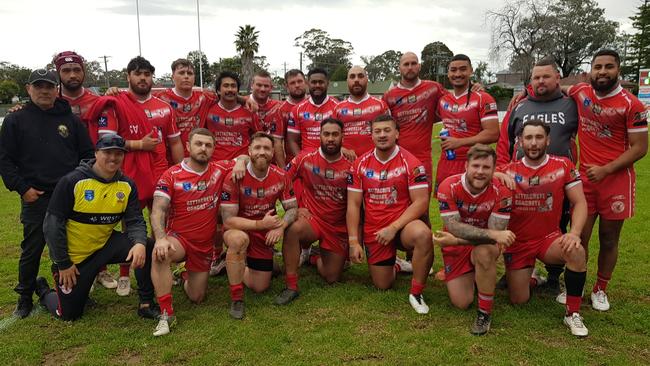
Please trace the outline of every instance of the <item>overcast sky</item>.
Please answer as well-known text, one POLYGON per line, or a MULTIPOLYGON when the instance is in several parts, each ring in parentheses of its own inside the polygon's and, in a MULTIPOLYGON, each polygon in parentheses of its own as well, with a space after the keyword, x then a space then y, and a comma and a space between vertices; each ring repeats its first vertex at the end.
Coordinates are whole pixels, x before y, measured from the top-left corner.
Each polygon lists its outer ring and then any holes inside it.
MULTIPOLYGON (((387 50, 414 51, 419 55, 425 44, 435 41, 442 41, 455 53, 465 53, 475 60, 489 61, 490 31, 485 16, 487 10, 500 8, 504 1, 492 0, 439 0, 435 1, 413 0, 346 0, 323 1, 324 5, 313 5, 315 1, 259 0, 200 0, 201 47, 211 63, 221 58, 235 56, 234 36, 240 25, 251 24, 259 31, 259 55, 267 56, 271 72, 282 74, 285 62, 288 69, 298 67, 300 49, 293 46, 295 38, 308 29, 317 28, 327 31, 331 36, 351 42, 354 48, 353 62, 360 63, 360 56, 380 54, 387 50)), ((110 55, 108 69, 122 69, 138 52, 136 0, 0 0, 0 33, 3 45, 0 49, 0 61, 7 61, 32 68, 42 67, 50 61, 53 54, 65 50, 75 50, 89 60, 100 60, 101 55, 110 55)), ((196 0, 139 0, 142 55, 150 60, 157 69, 158 76, 170 72, 169 67, 174 59, 186 56, 189 51, 198 49, 196 0)), ((641 0, 597 0, 606 10, 606 18, 620 22, 622 30, 632 31, 628 17, 634 14, 641 0)), ((491 62, 491 68, 496 69, 502 67, 491 62)))

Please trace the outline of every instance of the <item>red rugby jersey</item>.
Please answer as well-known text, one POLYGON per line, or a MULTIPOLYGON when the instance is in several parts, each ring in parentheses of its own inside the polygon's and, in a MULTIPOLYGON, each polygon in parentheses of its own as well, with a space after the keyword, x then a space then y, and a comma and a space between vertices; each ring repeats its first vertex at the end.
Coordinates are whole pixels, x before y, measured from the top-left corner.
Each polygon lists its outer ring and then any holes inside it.
POLYGON ((320 148, 310 152, 302 152, 292 160, 287 169, 288 178, 292 181, 296 179, 301 179, 303 189, 300 203, 320 219, 334 225, 345 229, 346 225, 345 217, 347 208, 347 187, 352 163, 341 156, 336 161, 328 161, 324 156, 320 148))
POLYGON ((210 162, 203 172, 194 171, 184 161, 169 168, 160 178, 155 189, 154 196, 167 197, 171 202, 167 217, 167 229, 175 232, 191 242, 200 244, 213 242, 216 238, 217 218, 223 181, 234 165, 233 161, 210 162))
POLYGON ((156 158, 154 164, 154 168, 156 172, 155 177, 158 177, 169 168, 169 162, 167 159, 168 143, 168 139, 180 136, 180 132, 177 127, 175 121, 175 113, 169 104, 156 97, 152 96, 146 100, 136 104, 143 110, 148 120, 158 131, 158 136, 160 143, 156 145, 155 152, 156 158))
MULTIPOLYGON (((457 97, 452 93, 447 93, 440 98, 437 108, 437 114, 441 119, 444 126, 449 132, 450 136, 456 138, 465 138, 477 135, 482 129, 481 122, 492 121, 498 124, 498 114, 497 105, 493 97, 484 92, 473 92, 469 91, 469 100, 467 91, 457 97)), ((469 146, 463 146, 455 150, 457 160, 466 160, 469 146)), ((440 159, 445 159, 444 151, 441 151, 440 159)))
POLYGON ((87 129, 92 142, 95 144, 100 134, 107 133, 117 133, 117 117, 113 111, 106 111, 102 113, 98 121, 90 121, 89 111, 92 106, 99 97, 88 89, 82 88, 82 93, 79 97, 73 98, 63 94, 60 96, 70 104, 72 112, 80 118, 85 125, 87 129))
POLYGON ((234 109, 228 110, 219 102, 210 107, 204 120, 202 126, 207 128, 214 134, 216 142, 215 146, 215 150, 212 157, 213 160, 228 160, 236 158, 238 156, 248 154, 248 147, 250 143, 250 136, 261 129, 257 115, 247 110, 238 104, 234 109))
POLYGON ((367 94, 361 101, 355 102, 349 98, 337 105, 333 116, 344 123, 344 132, 343 147, 354 150, 357 156, 360 156, 374 148, 374 144, 371 137, 370 122, 380 115, 387 114, 391 114, 385 102, 377 98, 367 94))
POLYGON ((236 183, 232 183, 231 172, 226 178, 223 185, 223 191, 221 197, 222 205, 226 206, 231 206, 238 205, 239 209, 237 216, 253 220, 261 220, 269 210, 275 210, 276 201, 280 200, 285 208, 287 204, 297 201, 296 200, 291 183, 287 178, 284 171, 274 165, 270 165, 267 174, 264 178, 257 178, 252 171, 251 163, 248 163, 245 177, 236 183))
POLYGON ((418 159, 405 149, 397 146, 387 161, 382 161, 377 158, 375 150, 371 150, 357 159, 353 164, 348 189, 350 191, 363 193, 364 211, 364 234, 367 239, 374 238, 377 231, 387 226, 401 216, 411 203, 409 191, 416 189, 429 189, 429 184, 424 166, 418 159))
POLYGON ((427 80, 420 80, 413 88, 407 88, 399 84, 389 90, 384 94, 383 98, 400 127, 399 145, 412 152, 424 165, 429 175, 432 169, 431 163, 432 159, 431 138, 433 125, 436 120, 435 113, 439 99, 447 92, 442 85, 436 82, 427 80))
POLYGON ((572 162, 568 158, 557 156, 547 155, 544 161, 539 167, 532 167, 526 164, 526 158, 508 164, 497 169, 512 177, 517 185, 513 197, 512 213, 508 228, 515 233, 518 242, 533 241, 542 238, 558 229, 566 190, 581 183, 580 176, 572 162))
POLYGON ((629 148, 628 133, 647 133, 647 112, 645 107, 636 97, 620 86, 604 97, 597 96, 594 90, 589 84, 581 83, 570 88, 570 95, 574 100, 578 108, 579 120, 578 138, 580 146, 579 157, 581 171, 586 170, 581 167, 585 164, 591 164, 601 166, 613 161, 629 148))
POLYGON ((322 103, 318 105, 314 103, 311 97, 293 108, 289 115, 287 133, 296 133, 301 135, 301 148, 305 151, 309 151, 317 149, 320 145, 320 125, 323 120, 334 116, 334 110, 339 102, 334 97, 328 96, 322 103))
MULTIPOLYGON (((277 111, 280 106, 281 102, 273 99, 269 97, 265 103, 261 104, 258 103, 258 108, 257 115, 260 122, 260 125, 263 131, 277 138, 285 138, 281 131, 279 131, 277 122, 274 117, 277 111)), ((253 98, 252 95, 248 98, 253 98)))

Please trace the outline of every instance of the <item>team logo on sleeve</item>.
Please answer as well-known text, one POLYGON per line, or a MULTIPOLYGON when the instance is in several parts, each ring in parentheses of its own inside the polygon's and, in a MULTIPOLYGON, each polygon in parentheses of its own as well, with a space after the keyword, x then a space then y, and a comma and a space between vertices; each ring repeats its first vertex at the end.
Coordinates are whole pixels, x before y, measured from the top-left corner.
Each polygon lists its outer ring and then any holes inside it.
POLYGON ((287 122, 288 126, 292 126, 295 127, 295 121, 291 118, 289 118, 287 122))
POLYGON ((290 170, 292 165, 290 161, 285 167, 285 171, 289 171, 290 170))
POLYGON ((187 192, 191 190, 192 186, 193 185, 189 182, 183 182, 182 185, 183 191, 187 192))
POLYGON ((346 177, 346 181, 348 185, 352 185, 353 183, 353 177, 351 173, 347 172, 346 175, 347 175, 346 177))
POLYGON ((95 193, 94 190, 85 190, 84 193, 84 199, 89 202, 93 200, 95 196, 94 193, 95 193))
POLYGON ((439 210, 442 211, 449 210, 450 208, 449 204, 448 203, 444 201, 440 201, 439 204, 439 210))
POLYGON ((264 198, 265 196, 265 192, 264 188, 258 188, 257 191, 257 198, 264 198))
POLYGON ((247 196, 251 196, 252 194, 252 188, 250 187, 244 187, 244 195, 247 196))
POLYGON ((221 200, 224 201, 230 201, 230 194, 227 192, 223 191, 221 194, 221 200))
POLYGON ((169 191, 168 187, 166 185, 162 184, 158 184, 156 187, 156 191, 157 190, 168 193, 169 191))
POLYGON ((575 169, 571 169, 570 171, 570 175, 571 179, 576 180, 580 178, 578 171, 575 169))
POLYGON ((58 126, 57 129, 58 132, 61 137, 66 138, 69 136, 69 130, 67 126, 63 124, 62 124, 58 126))
POLYGON ((98 121, 98 126, 101 127, 107 127, 108 123, 108 120, 106 116, 101 116, 98 121))
POLYGON ((497 110, 497 104, 495 103, 486 103, 485 106, 486 111, 492 111, 497 110))
POLYGON ((334 179, 335 174, 333 169, 326 169, 325 172, 325 178, 330 179, 334 179))
POLYGON ((374 175, 374 171, 370 169, 368 170, 367 170, 365 175, 366 175, 367 178, 372 178, 374 175))
POLYGON ((427 173, 424 167, 425 166, 416 166, 413 171, 413 175, 418 175, 427 173))
POLYGON ((178 103, 176 101, 172 100, 171 99, 169 103, 170 105, 173 109, 177 109, 178 107, 178 103))

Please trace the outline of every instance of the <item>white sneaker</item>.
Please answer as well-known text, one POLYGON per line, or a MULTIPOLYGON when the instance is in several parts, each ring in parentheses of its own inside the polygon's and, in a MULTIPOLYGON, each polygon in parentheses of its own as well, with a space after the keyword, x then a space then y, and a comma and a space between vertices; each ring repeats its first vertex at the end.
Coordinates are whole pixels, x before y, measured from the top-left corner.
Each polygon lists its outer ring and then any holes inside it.
POLYGON ((307 263, 309 263, 309 261, 311 253, 311 246, 310 248, 302 249, 300 255, 299 262, 299 266, 301 267, 307 263))
POLYGON ((583 319, 577 312, 572 314, 564 317, 564 324, 570 328, 572 334, 579 337, 585 337, 588 335, 588 331, 587 327, 583 324, 583 319))
POLYGON ((598 292, 594 293, 592 291, 591 296, 592 307, 594 310, 603 311, 607 311, 610 309, 610 305, 608 301, 608 297, 606 293, 602 290, 598 290, 598 292))
POLYGON ((129 295, 131 290, 130 277, 126 276, 120 276, 117 282, 117 287, 116 291, 117 295, 122 296, 127 296, 129 295))
POLYGON ((396 262, 395 262, 399 267, 399 272, 404 273, 411 273, 413 272, 412 263, 397 256, 396 258, 396 262))
POLYGON ((540 275, 537 269, 535 268, 532 273, 531 276, 531 278, 535 279, 537 282, 537 287, 541 286, 547 282, 547 281, 546 277, 540 275))
POLYGON ((556 298, 556 302, 563 305, 566 305, 566 291, 564 291, 559 294, 558 294, 556 298))
POLYGON ((216 276, 220 274, 225 270, 226 266, 226 262, 225 257, 223 258, 218 258, 217 260, 213 261, 210 268, 209 273, 210 276, 216 276))
POLYGON ((153 334, 155 336, 162 336, 170 333, 170 327, 174 324, 175 320, 175 316, 171 316, 171 317, 167 315, 166 311, 161 314, 161 315, 158 323, 153 334))
POLYGON ((118 285, 116 280, 113 278, 111 274, 106 271, 100 271, 96 277, 96 281, 104 287, 108 289, 112 289, 117 288, 118 285))
POLYGON ((414 310, 419 314, 426 314, 429 312, 429 308, 427 304, 425 303, 422 295, 417 295, 409 294, 409 301, 414 310))

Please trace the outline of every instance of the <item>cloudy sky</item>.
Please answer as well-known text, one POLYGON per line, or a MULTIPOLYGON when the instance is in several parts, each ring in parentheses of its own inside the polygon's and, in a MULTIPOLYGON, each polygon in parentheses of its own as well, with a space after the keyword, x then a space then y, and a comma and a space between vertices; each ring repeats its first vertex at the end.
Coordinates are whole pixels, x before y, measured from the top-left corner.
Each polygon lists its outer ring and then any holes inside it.
MULTIPOLYGON (((360 56, 379 54, 389 49, 420 52, 427 43, 442 40, 454 53, 467 53, 472 59, 489 61, 490 32, 485 17, 486 11, 499 8, 504 2, 497 0, 429 0, 329 0, 318 6, 315 1, 259 0, 200 0, 201 46, 210 62, 235 55, 234 35, 240 25, 251 24, 259 31, 259 55, 267 56, 272 72, 282 73, 285 61, 287 68, 298 67, 300 49, 293 46, 295 38, 308 29, 317 28, 327 31, 331 36, 351 42, 354 48, 353 62, 360 63, 360 56)), ((122 69, 138 52, 136 0, 0 0, 0 31, 4 43, 0 51, 0 61, 6 61, 33 68, 44 66, 56 52, 73 49, 89 60, 100 60, 101 55, 109 55, 109 69, 122 69)), ((198 49, 196 0, 139 0, 142 55, 153 63, 159 75, 169 72, 169 66, 174 59, 186 56, 189 51, 198 49)), ((606 18, 620 22, 622 30, 632 30, 628 17, 634 14, 641 0, 597 0, 606 10, 606 18)), ((495 69, 502 65, 490 64, 495 69)))

